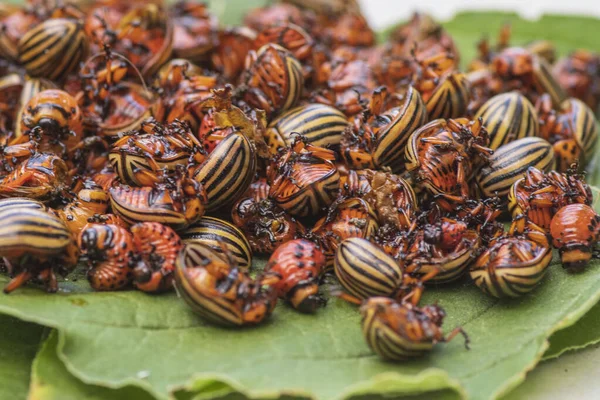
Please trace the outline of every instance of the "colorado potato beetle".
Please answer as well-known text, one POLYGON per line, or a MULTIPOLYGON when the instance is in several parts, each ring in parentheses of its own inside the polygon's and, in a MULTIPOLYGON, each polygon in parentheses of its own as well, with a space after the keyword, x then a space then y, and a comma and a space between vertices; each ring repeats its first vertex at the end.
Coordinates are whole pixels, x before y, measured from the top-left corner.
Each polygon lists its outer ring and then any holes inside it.
POLYGON ((205 213, 206 195, 202 186, 193 180, 185 179, 172 183, 159 183, 153 187, 149 186, 139 187, 132 187, 124 185, 113 186, 109 190, 112 211, 130 224, 134 224, 138 222, 158 222, 179 230, 184 229, 196 221, 205 213))
POLYGON ((565 206, 558 210, 552 219, 550 226, 550 233, 552 237, 554 246, 559 250, 563 267, 570 272, 578 272, 582 271, 591 259, 593 250, 600 239, 600 216, 589 205, 583 204, 571 204, 565 206))
POLYGON ((20 38, 18 45, 18 60, 29 75, 54 80, 61 80, 76 69, 80 62, 84 60, 89 48, 89 42, 81 23, 74 20, 57 18, 59 19, 49 19, 32 28, 20 38))
POLYGON ((525 177, 514 183, 510 190, 508 197, 509 202, 508 207, 513 218, 524 215, 532 222, 541 227, 546 231, 550 229, 553 216, 560 209, 569 204, 579 204, 592 205, 592 193, 590 188, 585 182, 582 176, 571 170, 565 174, 553 171, 546 173, 534 168, 528 168, 525 177))
POLYGON ((22 286, 33 279, 43 282, 48 292, 56 292, 58 288, 55 272, 66 275, 75 267, 79 255, 79 251, 70 231, 59 218, 43 210, 23 207, 11 207, 0 212, 0 219, 2 223, 0 230, 0 257, 4 258, 7 269, 12 278, 10 282, 4 288, 4 293, 9 293, 22 286))
POLYGON ((231 260, 225 261, 217 254, 208 247, 198 246, 197 258, 199 262, 195 264, 187 264, 189 259, 186 255, 186 246, 179 254, 176 265, 175 274, 175 285, 178 293, 196 314, 208 321, 220 325, 230 327, 237 327, 259 324, 269 317, 277 303, 278 293, 272 286, 263 286, 260 279, 254 280, 244 271, 231 264, 231 260))
POLYGON ((98 291, 113 291, 127 287, 133 279, 132 263, 135 250, 132 237, 128 230, 120 226, 109 224, 90 223, 83 227, 78 238, 78 244, 82 254, 82 259, 88 263, 89 269, 87 276, 92 288, 98 291))
POLYGON ((474 118, 481 118, 484 125, 489 133, 490 141, 489 147, 494 150, 498 149, 501 146, 522 138, 530 136, 538 136, 539 132, 539 125, 536 110, 526 97, 517 92, 511 92, 498 95, 493 97, 484 104, 477 112, 474 118))
POLYGON ((445 217, 433 223, 427 223, 409 232, 399 245, 395 256, 404 266, 406 272, 418 277, 427 277, 427 281, 431 283, 446 283, 459 279, 467 270, 473 259, 475 253, 480 245, 479 235, 475 230, 469 229, 468 225, 464 222, 445 217))
POLYGON ((61 196, 67 188, 68 180, 68 168, 64 161, 59 157, 48 153, 36 153, 16 166, 14 170, 0 178, 0 198, 5 197, 27 197, 33 199, 44 201, 51 200, 61 196))
POLYGON ((553 109, 550 96, 546 94, 541 96, 536 105, 540 121, 540 136, 552 144, 557 158, 557 171, 566 172, 574 162, 584 166, 591 160, 598 138, 598 130, 594 114, 581 100, 570 98, 562 102, 559 109, 553 109))
MULTIPOLYGON (((250 269, 252 265, 252 253, 251 246, 243 232, 234 225, 224 220, 212 217, 204 216, 195 223, 180 233, 180 237, 188 247, 187 254, 189 257, 193 257, 193 251, 194 247, 189 244, 196 243, 211 248, 213 251, 225 257, 222 246, 224 245, 229 254, 240 268, 250 269)), ((190 260, 191 265, 198 262, 190 260)))
POLYGON ((479 256, 471 267, 470 272, 471 277, 477 286, 485 293, 495 297, 519 297, 533 290, 539 282, 543 279, 552 258, 552 253, 550 244, 543 229, 521 218, 514 221, 508 233, 490 241, 487 249, 479 256))
POLYGON ((259 31, 254 43, 255 48, 258 49, 265 45, 272 43, 279 45, 287 50, 300 62, 304 64, 309 63, 312 57, 312 50, 314 45, 314 41, 310 35, 300 26, 288 22, 271 25, 259 31))
POLYGON ((131 7, 119 20, 112 33, 108 35, 109 43, 113 45, 116 51, 124 55, 147 77, 152 76, 162 64, 170 58, 173 48, 173 20, 168 15, 160 4, 146 3, 142 2, 131 7))
POLYGON ((402 361, 422 356, 432 350, 436 343, 447 343, 460 333, 465 339, 465 346, 468 350, 469 338, 463 329, 458 327, 445 337, 440 327, 446 314, 442 308, 436 305, 430 305, 422 307, 415 306, 410 303, 402 302, 383 297, 375 297, 369 299, 362 305, 360 310, 362 317, 362 331, 367 343, 372 350, 381 357, 387 360, 402 361))
POLYGON ((339 189, 339 175, 334 163, 335 155, 333 151, 309 144, 305 138, 298 136, 291 147, 274 159, 267 172, 271 186, 269 195, 277 205, 292 215, 300 217, 317 215, 321 208, 329 206, 337 196, 339 189))
POLYGON ((241 77, 245 88, 244 100, 252 106, 264 110, 269 117, 292 108, 299 101, 304 85, 304 77, 300 63, 289 51, 278 45, 270 43, 265 45, 255 52, 251 51, 248 55, 246 61, 246 69, 241 77))
POLYGON ((177 1, 170 9, 173 21, 174 32, 173 33, 173 52, 175 57, 189 60, 195 62, 203 61, 210 56, 210 52, 218 45, 218 21, 216 17, 210 13, 206 4, 182 0, 184 1, 177 1))
POLYGON ((249 51, 253 48, 254 42, 256 38, 256 32, 252 29, 245 27, 235 27, 231 28, 226 28, 219 31, 218 40, 219 44, 211 54, 211 61, 213 66, 225 79, 234 80, 240 75, 244 69, 245 61, 249 51))
POLYGON ((319 293, 319 281, 325 265, 325 256, 315 244, 305 239, 297 239, 282 244, 274 251, 265 267, 265 278, 267 282, 270 277, 275 281, 272 286, 278 293, 279 297, 284 298, 297 310, 306 313, 315 312, 317 307, 324 304, 324 300, 319 293))
POLYGON ((147 120, 142 123, 139 131, 127 132, 118 140, 114 143, 108 157, 111 166, 119 176, 122 182, 138 186, 151 186, 160 180, 156 175, 160 170, 173 171, 179 166, 200 165, 205 159, 202 145, 191 132, 189 126, 185 123, 177 121, 167 125, 163 125, 154 120, 147 120))
POLYGON ((425 103, 429 119, 432 120, 439 118, 457 118, 462 116, 466 113, 470 98, 470 85, 469 81, 464 74, 452 73, 441 79, 439 83, 433 91, 429 94, 423 90, 421 86, 416 84, 416 88, 423 92, 423 100, 425 103))
POLYGON ((173 276, 175 268, 175 263, 180 251, 183 247, 180 237, 169 227, 157 222, 146 222, 133 225, 130 229, 133 240, 134 247, 136 251, 134 265, 132 272, 133 276, 133 282, 136 288, 145 292, 157 293, 171 290, 173 285, 173 276))
POLYGON ((400 176, 380 171, 375 171, 366 169, 357 171, 352 170, 345 176, 340 179, 340 194, 349 197, 359 197, 365 200, 369 204, 376 214, 380 225, 390 225, 400 230, 410 228, 418 210, 417 196, 409 183, 400 176))
POLYGON ((197 169, 194 174, 194 179, 202 185, 206 191, 207 198, 206 209, 210 211, 229 205, 239 199, 249 186, 254 175, 257 161, 255 148, 246 135, 239 131, 231 134, 224 138, 197 169))
POLYGON ((338 245, 334 260, 334 271, 343 288, 352 296, 358 299, 366 299, 371 297, 380 296, 395 298, 400 290, 403 282, 403 267, 376 245, 363 238, 354 237, 345 240, 338 245))
POLYGON ((78 144, 82 138, 83 124, 83 115, 75 98, 61 90, 51 89, 40 92, 32 97, 24 107, 21 117, 21 137, 17 137, 14 143, 21 143, 29 138, 34 140, 40 144, 40 151, 51 151, 64 154, 78 144))
POLYGON ((311 232, 322 247, 324 253, 328 263, 332 261, 339 243, 348 238, 353 237, 363 238, 369 240, 374 236, 379 227, 378 218, 373 208, 364 199, 356 197, 349 198, 341 198, 330 207, 326 216, 317 221, 311 232))
POLYGON ((375 43, 375 34, 369 25, 365 17, 359 13, 355 13, 345 12, 333 21, 332 25, 326 28, 324 34, 325 38, 331 45, 334 49, 341 46, 360 47, 372 47, 375 43))
POLYGON ((79 191, 74 199, 68 203, 62 208, 55 210, 56 215, 62 220, 76 238, 83 228, 94 215, 101 215, 106 213, 110 203, 110 198, 107 192, 95 183, 91 182, 86 182, 84 188, 79 191))
POLYGON ((151 117, 153 106, 157 99, 147 88, 143 82, 143 78, 139 75, 143 83, 137 83, 125 80, 131 63, 126 59, 112 52, 110 47, 105 46, 104 54, 98 54, 89 59, 80 72, 82 79, 82 91, 78 96, 80 105, 84 115, 86 128, 110 139, 117 139, 120 133, 138 129, 143 121, 151 117), (103 57, 99 62, 95 59, 99 57, 103 57))
MULTIPOLYGON (((33 97, 46 90, 57 89, 57 86, 50 80, 43 78, 35 78, 26 76, 23 82, 22 90, 20 92, 19 103, 19 109, 17 113, 14 126, 15 132, 14 138, 19 138, 24 135, 23 128, 23 114, 26 112, 28 104, 33 97)), ((78 133, 78 129, 76 129, 76 133, 78 133)), ((74 126, 77 128, 77 125, 74 126)))
POLYGON ((347 119, 343 113, 332 107, 321 104, 307 104, 295 108, 283 113, 269 124, 265 137, 271 155, 276 155, 280 149, 290 146, 294 140, 293 136, 294 132, 305 137, 308 142, 316 146, 337 150, 340 144, 344 130, 348 125, 347 119))
POLYGON ((481 120, 472 121, 463 118, 455 120, 446 120, 440 119, 430 122, 413 133, 406 148, 406 169, 415 175, 417 184, 434 195, 439 195, 449 200, 463 200, 471 194, 468 180, 478 159, 486 159, 494 152, 486 147, 489 141, 487 131, 482 125, 481 120))
POLYGON ((555 154, 551 145, 546 140, 535 137, 528 137, 511 142, 498 148, 494 154, 489 157, 489 164, 479 170, 476 174, 477 185, 485 197, 491 197, 495 196, 504 197, 508 194, 512 185, 524 176, 530 167, 533 167, 543 171, 548 171, 554 168, 555 158, 555 154))
POLYGON ((388 109, 385 107, 387 92, 384 87, 374 91, 369 108, 359 116, 354 117, 352 124, 345 130, 342 145, 341 153, 344 160, 348 165, 354 168, 375 168, 379 169, 390 168, 392 172, 396 173, 404 171, 404 162, 403 153, 411 134, 427 121, 427 113, 419 92, 410 86, 403 95, 399 105, 388 109))
POLYGON ((272 200, 268 199, 257 200, 251 197, 244 197, 237 202, 233 207, 232 212, 232 219, 235 225, 241 229, 245 234, 254 253, 270 254, 280 245, 296 238, 305 232, 304 226, 293 217, 277 206, 272 200))
POLYGON ((580 49, 559 60, 553 67, 553 73, 559 83, 570 96, 580 99, 586 104, 595 112, 598 110, 598 105, 600 102, 600 56, 596 53, 589 51, 580 49))
POLYGON ((414 43, 418 43, 417 53, 422 56, 428 56, 441 53, 442 52, 451 54, 458 64, 460 57, 458 49, 452 37, 439 22, 435 21, 431 15, 416 12, 412 16, 409 21, 398 26, 390 35, 390 40, 402 55, 408 56, 413 49, 414 43))

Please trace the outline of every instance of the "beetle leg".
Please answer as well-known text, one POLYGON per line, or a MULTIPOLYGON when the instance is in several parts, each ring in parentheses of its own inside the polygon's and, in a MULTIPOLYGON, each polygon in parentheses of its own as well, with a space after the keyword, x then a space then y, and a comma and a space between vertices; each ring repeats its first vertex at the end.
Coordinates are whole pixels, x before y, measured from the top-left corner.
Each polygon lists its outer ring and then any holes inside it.
POLYGON ((512 248, 513 253, 516 255, 521 262, 525 262, 531 259, 531 258, 527 253, 522 250, 524 249, 517 245, 513 245, 512 248))
POLYGON ((458 158, 457 173, 457 182, 460 186, 461 194, 463 198, 465 198, 469 196, 469 188, 467 182, 465 170, 464 161, 461 156, 458 158))
POLYGON ((463 329, 462 327, 457 327, 449 334, 443 339, 443 342, 448 342, 450 341, 460 333, 464 338, 465 339, 464 344, 466 349, 470 349, 470 339, 468 335, 463 329))
POLYGON ((32 276, 30 272, 26 270, 24 270, 24 271, 20 273, 12 279, 11 280, 3 289, 4 293, 8 294, 15 290, 16 289, 22 286, 30 280, 32 276))
POLYGON ((426 138, 422 138, 419 140, 423 143, 442 146, 449 146, 453 144, 451 141, 433 137, 428 137, 426 138))

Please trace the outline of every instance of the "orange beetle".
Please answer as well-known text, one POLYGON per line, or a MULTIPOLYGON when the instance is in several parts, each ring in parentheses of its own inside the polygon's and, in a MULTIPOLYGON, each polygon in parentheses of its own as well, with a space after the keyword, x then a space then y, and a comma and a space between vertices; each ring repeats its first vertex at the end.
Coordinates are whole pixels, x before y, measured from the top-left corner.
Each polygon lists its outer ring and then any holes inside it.
POLYGON ((263 283, 273 280, 272 284, 279 296, 288 300, 294 308, 302 312, 313 313, 320 304, 324 304, 324 300, 319 294, 319 287, 318 283, 325 265, 325 257, 321 250, 313 243, 304 239, 297 239, 282 244, 274 251, 265 267, 266 278, 263 283))
POLYGON ((30 138, 40 143, 40 151, 52 151, 64 154, 73 148, 81 141, 83 128, 83 115, 75 98, 62 90, 50 89, 41 92, 32 97, 25 106, 20 123, 23 136, 16 138, 13 144, 22 143, 30 138))
POLYGON ((592 257, 592 251, 600 239, 600 217, 590 206, 583 204, 571 204, 562 208, 556 213, 552 219, 550 227, 550 233, 553 239, 553 245, 558 248, 563 266, 570 272, 578 272, 583 270, 592 257))
POLYGON ((133 271, 134 281, 134 285, 139 289, 146 292, 162 292, 172 289, 173 283, 176 258, 183 245, 181 240, 177 233, 167 226, 154 222, 147 222, 134 225, 131 227, 131 231, 136 252, 136 263, 133 271))
POLYGON ((124 228, 118 225, 108 224, 88 223, 82 230, 78 239, 78 244, 82 252, 82 256, 90 268, 87 275, 93 289, 99 291, 111 291, 121 289, 129 285, 133 277, 132 263, 135 250, 131 234, 124 228))

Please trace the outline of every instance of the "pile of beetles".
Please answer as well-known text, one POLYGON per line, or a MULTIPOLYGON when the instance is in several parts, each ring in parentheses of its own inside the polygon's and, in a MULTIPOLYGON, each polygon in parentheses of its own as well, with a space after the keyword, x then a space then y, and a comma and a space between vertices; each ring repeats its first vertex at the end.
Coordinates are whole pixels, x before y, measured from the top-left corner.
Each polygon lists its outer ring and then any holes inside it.
POLYGON ((0 5, 0 256, 10 281, 3 290, 9 293, 28 283, 42 284, 49 293, 58 290, 57 275, 67 276, 78 266, 85 268, 91 288, 100 292, 132 288, 153 294, 174 290, 202 319, 224 326, 256 325, 268 319, 280 298, 300 312, 317 314, 330 295, 360 305, 363 333, 369 346, 382 358, 400 360, 416 357, 460 334, 469 339, 460 326, 445 336, 441 328, 445 313, 439 305, 421 305, 421 295, 431 285, 441 285, 468 276, 484 293, 498 298, 523 296, 541 283, 556 247, 568 272, 584 270, 600 237, 600 216, 591 208, 592 194, 583 173, 592 158, 598 135, 595 113, 600 102, 600 55, 579 50, 556 62, 553 44, 543 40, 520 47, 510 47, 510 26, 503 27, 496 44, 481 40, 478 57, 461 73, 459 53, 451 36, 429 16, 418 14, 395 29, 381 45, 354 1, 294 0, 275 2, 246 14, 243 26, 224 27, 202 2, 182 1, 167 5, 160 1, 72 0, 31 0, 23 6, 0 5), (263 271, 252 271, 252 254, 270 257, 263 271))

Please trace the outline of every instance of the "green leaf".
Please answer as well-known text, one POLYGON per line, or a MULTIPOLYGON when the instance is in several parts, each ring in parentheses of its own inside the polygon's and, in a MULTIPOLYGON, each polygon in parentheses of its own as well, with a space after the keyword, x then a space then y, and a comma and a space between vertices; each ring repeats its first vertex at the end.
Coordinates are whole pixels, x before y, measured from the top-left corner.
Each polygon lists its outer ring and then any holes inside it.
POLYGON ((56 331, 52 331, 35 358, 32 368, 29 399, 34 400, 100 400, 104 399, 119 400, 152 400, 152 396, 138 387, 128 386, 121 389, 113 389, 97 386, 84 384, 69 373, 57 355, 58 336, 56 331))
POLYGON ((600 269, 591 267, 584 274, 569 276, 555 262, 542 286, 527 297, 514 301, 498 301, 486 297, 468 281, 428 291, 425 302, 438 301, 448 312, 447 329, 462 324, 473 339, 472 351, 466 351, 458 340, 439 347, 428 357, 402 364, 383 363, 369 351, 360 333, 359 316, 355 307, 335 299, 315 316, 298 314, 285 305, 279 306, 271 322, 253 329, 228 330, 203 324, 175 295, 149 296, 138 292, 90 293, 83 282, 61 284, 61 292, 50 296, 33 287, 0 297, 0 311, 27 320, 59 329, 58 354, 69 372, 84 382, 115 388, 134 384, 163 399, 177 388, 200 393, 222 383, 250 396, 311 395, 326 399, 369 393, 390 394, 420 393, 448 388, 474 399, 489 398, 510 388, 523 378, 524 371, 533 367, 545 350, 548 335, 559 328, 571 324, 595 304, 599 297, 600 269))
POLYGON ((528 374, 527 380, 507 395, 502 397, 502 400, 531 400, 560 399, 599 398, 600 391, 595 382, 598 375, 598 359, 600 355, 600 346, 596 345, 584 352, 566 354, 557 359, 550 360, 543 362, 528 374))
POLYGON ((30 365, 34 358, 43 335, 44 327, 36 324, 25 322, 15 318, 0 314, 0 399, 23 399, 27 397, 30 374, 30 365))
POLYGON ((559 331, 550 337, 550 346, 544 355, 543 360, 555 358, 568 351, 581 349, 600 342, 600 302, 589 311, 575 324, 565 329, 559 331))

